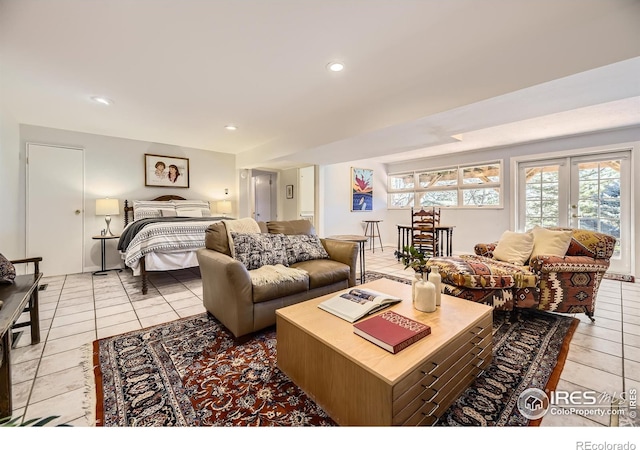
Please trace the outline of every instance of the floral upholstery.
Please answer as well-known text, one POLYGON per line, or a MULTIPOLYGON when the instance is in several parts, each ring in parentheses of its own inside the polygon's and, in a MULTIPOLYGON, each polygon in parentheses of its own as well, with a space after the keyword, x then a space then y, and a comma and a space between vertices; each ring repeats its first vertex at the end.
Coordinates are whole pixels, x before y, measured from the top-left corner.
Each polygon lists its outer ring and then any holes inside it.
POLYGON ((585 312, 592 319, 595 308, 595 301, 601 280, 608 268, 616 240, 613 236, 587 230, 552 227, 551 230, 572 230, 572 238, 565 257, 539 255, 531 259, 526 266, 518 266, 493 259, 493 252, 497 243, 477 244, 474 248, 476 255, 431 258, 427 264, 430 268, 437 267, 442 277, 443 285, 443 293, 472 301, 488 304, 499 310, 512 310, 516 308, 528 308, 565 313, 585 312))

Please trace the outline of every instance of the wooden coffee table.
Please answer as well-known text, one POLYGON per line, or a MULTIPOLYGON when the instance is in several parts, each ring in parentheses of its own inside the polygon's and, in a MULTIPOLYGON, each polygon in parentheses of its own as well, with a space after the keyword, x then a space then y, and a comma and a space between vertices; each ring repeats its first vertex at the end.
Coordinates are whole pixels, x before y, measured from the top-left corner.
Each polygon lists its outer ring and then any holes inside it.
POLYGON ((398 296, 404 300, 389 309, 429 325, 432 333, 396 354, 392 354, 353 333, 354 325, 316 307, 319 303, 337 294, 331 294, 276 310, 277 348, 277 365, 286 374, 340 425, 432 425, 490 362, 492 354, 492 307, 444 295, 441 306, 434 313, 424 313, 414 309, 410 300, 412 286, 385 279, 381 279, 360 286, 398 296))

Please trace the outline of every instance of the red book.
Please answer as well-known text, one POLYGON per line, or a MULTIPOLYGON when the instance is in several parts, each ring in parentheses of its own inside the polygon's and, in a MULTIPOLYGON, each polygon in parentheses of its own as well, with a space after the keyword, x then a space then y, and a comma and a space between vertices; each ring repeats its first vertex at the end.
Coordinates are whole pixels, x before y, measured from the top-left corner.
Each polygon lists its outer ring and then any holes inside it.
POLYGON ((381 314, 354 324, 354 333, 364 338, 394 354, 423 338, 431 333, 431 329, 429 326, 406 317, 391 311, 387 311, 381 314))

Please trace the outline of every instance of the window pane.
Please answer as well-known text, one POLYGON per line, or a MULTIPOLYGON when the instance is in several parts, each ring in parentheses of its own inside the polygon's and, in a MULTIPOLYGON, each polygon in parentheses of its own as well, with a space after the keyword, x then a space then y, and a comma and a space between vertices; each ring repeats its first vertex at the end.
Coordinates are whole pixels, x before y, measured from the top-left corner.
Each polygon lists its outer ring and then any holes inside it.
POLYGON ((439 186, 454 186, 458 184, 457 169, 447 169, 443 170, 429 172, 425 172, 418 174, 420 188, 427 188, 439 186))
POLYGON ((480 205, 493 206, 499 205, 500 195, 500 190, 496 188, 487 188, 485 189, 465 189, 463 192, 463 204, 466 206, 480 205))
POLYGON ((500 181, 500 166, 496 164, 489 165, 470 167, 463 168, 463 184, 474 184, 497 183, 500 181))
POLYGON ((390 175, 388 180, 388 184, 390 189, 413 189, 415 184, 415 178, 413 174, 402 174, 390 175))
POLYGON ((414 202, 414 193, 412 192, 410 193, 393 193, 389 194, 389 201, 388 208, 398 208, 409 207, 413 206, 414 202))
POLYGON ((432 191, 430 192, 426 192, 421 195, 420 202, 420 206, 457 206, 457 191, 432 191))

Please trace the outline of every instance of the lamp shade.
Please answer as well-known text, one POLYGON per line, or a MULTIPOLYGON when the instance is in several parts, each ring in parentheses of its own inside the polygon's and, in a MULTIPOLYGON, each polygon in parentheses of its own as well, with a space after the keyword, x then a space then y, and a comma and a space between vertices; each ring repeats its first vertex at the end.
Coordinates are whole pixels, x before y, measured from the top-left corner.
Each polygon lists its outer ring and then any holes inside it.
POLYGON ((96 199, 96 215, 119 215, 119 204, 118 199, 104 198, 106 199, 96 199))
POLYGON ((218 213, 227 214, 231 213, 231 202, 228 200, 217 201, 217 209, 218 213))

